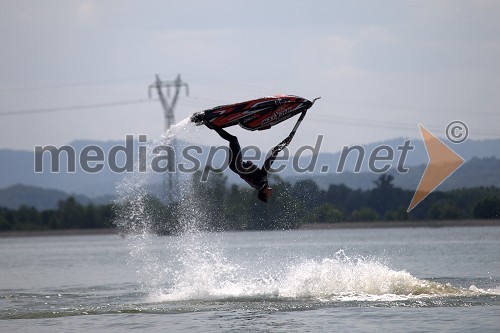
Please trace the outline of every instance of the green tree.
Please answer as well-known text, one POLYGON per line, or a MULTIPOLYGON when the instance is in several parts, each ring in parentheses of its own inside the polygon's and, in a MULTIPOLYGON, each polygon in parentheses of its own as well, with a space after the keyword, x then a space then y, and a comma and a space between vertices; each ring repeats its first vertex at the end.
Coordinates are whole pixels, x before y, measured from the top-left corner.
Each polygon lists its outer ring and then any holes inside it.
POLYGON ((326 203, 317 207, 311 212, 309 221, 307 222, 314 223, 331 223, 341 221, 343 220, 343 214, 341 210, 327 203, 326 203))
POLYGON ((239 187, 234 183, 230 188, 227 198, 225 208, 225 221, 224 230, 244 230, 248 228, 248 222, 251 218, 251 215, 249 207, 251 201, 253 201, 251 197, 250 191, 254 192, 253 189, 243 189, 239 187))
POLYGON ((33 207, 29 207, 23 204, 14 214, 14 225, 17 230, 37 230, 44 229, 41 222, 42 222, 41 217, 38 211, 33 207))
POLYGON ((96 208, 98 219, 98 223, 99 227, 106 228, 110 228, 114 227, 112 222, 115 218, 113 208, 111 204, 107 204, 105 205, 96 206, 96 208))
POLYGON ((248 224, 248 229, 253 230, 267 230, 280 229, 280 230, 296 228, 302 224, 304 220, 305 214, 304 204, 291 195, 291 185, 277 177, 273 179, 277 181, 272 183, 273 195, 267 203, 260 202, 257 197, 255 191, 251 194, 252 198, 249 204, 251 218, 248 224))
POLYGON ((83 222, 81 226, 83 228, 108 228, 112 227, 112 210, 111 205, 101 205, 97 206, 93 204, 88 204, 84 209, 84 218, 83 222))
POLYGON ((204 172, 209 172, 209 178, 204 182, 200 181, 201 177, 201 173, 197 172, 193 174, 192 183, 192 197, 198 211, 198 215, 196 218, 202 219, 200 220, 199 227, 211 230, 222 230, 225 223, 226 188, 226 181, 227 177, 219 170, 208 167, 206 167, 204 172))
POLYGON ((144 211, 143 221, 142 223, 144 230, 152 231, 158 234, 171 234, 170 225, 168 222, 169 215, 165 206, 160 199, 152 195, 147 195, 142 198, 142 203, 144 211))
POLYGON ((367 207, 363 207, 358 210, 354 210, 351 214, 350 220, 358 222, 359 221, 375 221, 380 219, 380 214, 379 216, 378 212, 371 208, 367 207))
POLYGON ((428 213, 428 218, 432 219, 443 220, 451 220, 458 219, 462 218, 462 212, 455 202, 449 199, 445 199, 439 201, 432 205, 428 213))
POLYGON ((486 196, 476 202, 473 209, 473 214, 474 218, 483 219, 491 219, 500 218, 500 198, 493 196, 486 196))
POLYGON ((9 211, 5 208, 1 208, 0 206, 0 231, 5 231, 12 230, 12 222, 13 221, 9 220, 8 215, 9 211))
POLYGON ((300 202, 310 209, 317 206, 321 200, 320 189, 316 182, 311 179, 304 179, 297 182, 292 186, 290 190, 290 194, 300 202))
POLYGON ((61 228, 67 229, 80 228, 84 224, 85 218, 85 210, 83 206, 76 201, 74 197, 69 197, 68 199, 60 201, 58 205, 58 210, 51 222, 51 226, 58 229, 61 228))
POLYGON ((369 207, 369 192, 360 190, 361 189, 353 190, 351 189, 344 184, 339 185, 330 185, 328 189, 325 194, 325 202, 337 207, 343 211, 347 216, 353 211, 359 208, 364 206, 369 207))
POLYGON ((407 213, 407 209, 404 205, 400 205, 398 209, 389 211, 384 215, 384 219, 388 221, 404 221, 409 220, 409 214, 407 213))
POLYGON ((394 207, 395 201, 395 189, 393 184, 394 176, 387 174, 382 174, 374 183, 376 187, 370 191, 369 207, 373 208, 375 210, 381 215, 385 214, 390 208, 390 207, 394 207))
POLYGON ((98 228, 99 226, 99 218, 98 213, 96 207, 92 204, 90 204, 85 207, 84 212, 84 217, 81 226, 81 228, 98 228))

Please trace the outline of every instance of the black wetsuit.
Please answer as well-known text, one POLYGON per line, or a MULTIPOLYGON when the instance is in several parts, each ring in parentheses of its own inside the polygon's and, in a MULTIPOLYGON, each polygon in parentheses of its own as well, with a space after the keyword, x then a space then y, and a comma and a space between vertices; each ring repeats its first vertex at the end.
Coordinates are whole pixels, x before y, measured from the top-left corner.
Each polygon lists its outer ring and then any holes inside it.
POLYGON ((273 150, 271 156, 266 159, 262 168, 259 168, 251 162, 242 161, 241 150, 237 137, 230 134, 221 128, 217 127, 212 127, 221 137, 229 142, 229 147, 231 152, 231 156, 229 166, 231 170, 237 174, 250 185, 254 188, 260 191, 268 186, 268 172, 279 151, 273 150))

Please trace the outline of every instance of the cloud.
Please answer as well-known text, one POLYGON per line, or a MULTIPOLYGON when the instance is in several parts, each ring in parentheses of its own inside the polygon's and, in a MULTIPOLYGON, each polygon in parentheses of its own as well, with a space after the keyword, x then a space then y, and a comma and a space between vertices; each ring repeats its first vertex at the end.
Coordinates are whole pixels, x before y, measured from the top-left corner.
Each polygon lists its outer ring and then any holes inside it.
MULTIPOLYGON (((166 81, 180 73, 191 86, 192 100, 179 104, 179 113, 212 106, 222 101, 227 103, 274 93, 293 93, 307 97, 324 96, 314 111, 332 115, 332 122, 316 122, 308 129, 311 133, 335 131, 336 136, 366 142, 383 139, 388 136, 405 135, 404 131, 379 129, 356 131, 354 126, 335 127, 335 116, 347 114, 365 119, 395 116, 432 125, 446 120, 449 115, 437 115, 435 110, 443 107, 471 114, 473 109, 489 110, 500 102, 494 88, 499 86, 500 54, 500 3, 494 1, 344 2, 291 2, 284 5, 278 2, 258 1, 244 3, 225 0, 195 2, 111 0, 107 1, 35 1, 20 0, 5 3, 0 14, 0 37, 2 41, 2 61, 0 65, 0 87, 46 86, 151 75, 159 72, 166 81), (396 108, 374 109, 370 104, 411 106, 419 112, 406 113, 396 108)), ((119 129, 133 129, 137 124, 136 114, 141 114, 141 131, 161 132, 159 105, 152 116, 141 108, 126 110, 128 116, 117 117, 111 131, 91 123, 97 114, 78 113, 18 119, 18 123, 26 127, 39 128, 40 119, 46 121, 43 131, 32 132, 19 140, 43 143, 49 131, 51 140, 59 136, 60 144, 85 137, 121 139, 119 129), (62 130, 70 122, 81 124, 86 130, 81 132, 62 130)), ((7 110, 25 109, 122 100, 132 95, 145 98, 149 79, 127 90, 92 87, 49 89, 37 92, 0 93, 0 108, 7 110)), ((0 132, 19 136, 16 119, 1 123, 0 132)), ((491 127, 494 122, 476 119, 477 127, 491 127)), ((253 141, 258 135, 251 133, 253 141)))
POLYGON ((86 25, 93 24, 97 23, 103 14, 97 3, 94 1, 89 0, 85 0, 80 3, 76 9, 76 23, 82 25, 86 25))

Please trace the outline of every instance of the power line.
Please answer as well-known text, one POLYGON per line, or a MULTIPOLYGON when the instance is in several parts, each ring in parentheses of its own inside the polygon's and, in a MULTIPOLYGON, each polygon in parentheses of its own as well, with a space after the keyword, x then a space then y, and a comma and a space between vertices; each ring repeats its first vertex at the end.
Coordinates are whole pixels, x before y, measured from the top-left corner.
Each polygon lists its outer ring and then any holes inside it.
MULTIPOLYGON (((375 128, 383 128, 397 130, 405 129, 406 130, 412 130, 416 128, 416 124, 409 123, 405 123, 390 121, 356 118, 345 117, 329 115, 319 114, 311 114, 309 117, 312 122, 320 123, 325 124, 325 121, 329 120, 337 124, 338 123, 348 126, 375 128)), ((474 134, 485 136, 494 137, 498 137, 498 133, 494 131, 482 130, 474 131, 474 134)), ((442 130, 442 128, 435 126, 428 127, 433 130, 438 131, 442 130)))
POLYGON ((102 80, 91 81, 73 82, 59 83, 61 84, 43 85, 20 86, 6 87, 0 87, 0 92, 22 91, 39 90, 45 90, 67 88, 73 88, 80 87, 101 85, 117 83, 126 82, 130 82, 142 80, 145 80, 149 77, 138 77, 122 78, 102 80))
POLYGON ((36 109, 20 110, 14 111, 0 112, 0 116, 12 116, 34 114, 38 114, 55 112, 70 111, 101 108, 121 106, 141 104, 154 102, 156 100, 140 99, 136 100, 119 101, 113 102, 103 103, 89 104, 79 105, 60 107, 46 108, 36 109))
MULTIPOLYGON (((413 106, 394 103, 386 102, 380 102, 361 100, 346 98, 336 98, 332 99, 332 103, 343 105, 358 106, 358 107, 369 108, 383 109, 390 110, 399 110, 414 111, 423 110, 435 112, 440 113, 451 113, 455 114, 461 110, 453 108, 447 107, 425 106, 411 105, 413 106)), ((499 116, 500 114, 494 112, 490 112, 482 110, 476 111, 475 109, 474 114, 478 114, 486 116, 499 116)))
MULTIPOLYGON (((46 108, 32 109, 10 111, 0 112, 0 116, 13 116, 33 114, 53 113, 56 112, 71 111, 89 109, 101 108, 130 105, 157 102, 159 99, 139 99, 133 100, 120 101, 105 103, 88 104, 46 108)), ((223 104, 224 102, 220 100, 216 100, 203 98, 192 97, 184 102, 189 105, 197 107, 202 107, 209 108, 206 103, 216 103, 223 104)))
POLYGON ((322 120, 331 120, 335 122, 340 122, 348 124, 352 124, 374 126, 382 126, 386 127, 395 128, 413 127, 413 124, 390 121, 369 119, 367 118, 355 118, 339 116, 328 115, 320 114, 312 114, 310 115, 313 119, 322 120))
POLYGON ((246 91, 252 91, 257 92, 260 94, 265 94, 271 90, 276 88, 271 87, 259 86, 242 82, 237 81, 220 79, 206 78, 201 77, 197 76, 189 76, 189 80, 197 82, 202 85, 215 86, 227 87, 229 86, 234 89, 234 88, 246 91))
MULTIPOLYGON (((389 102, 371 101, 348 98, 335 98, 329 100, 333 103, 343 105, 359 106, 365 108, 381 108, 389 110, 425 110, 442 113, 456 113, 458 110, 452 108, 429 106, 412 106, 389 102)), ((44 90, 82 87, 133 81, 146 80, 150 76, 137 76, 135 77, 121 78, 97 80, 93 81, 71 82, 50 85, 43 85, 4 87, 0 87, 0 93, 4 92, 34 90, 44 90)), ((257 85, 239 81, 201 77, 196 76, 190 76, 192 80, 203 85, 227 87, 229 86, 233 89, 238 89, 248 91, 254 91, 262 94, 276 88, 268 86, 257 85)), ((497 112, 476 111, 476 109, 475 114, 480 114, 486 116, 500 116, 497 112)), ((210 100, 205 98, 206 102, 225 103, 220 101, 210 100)), ((194 97, 193 99, 203 99, 194 97)))

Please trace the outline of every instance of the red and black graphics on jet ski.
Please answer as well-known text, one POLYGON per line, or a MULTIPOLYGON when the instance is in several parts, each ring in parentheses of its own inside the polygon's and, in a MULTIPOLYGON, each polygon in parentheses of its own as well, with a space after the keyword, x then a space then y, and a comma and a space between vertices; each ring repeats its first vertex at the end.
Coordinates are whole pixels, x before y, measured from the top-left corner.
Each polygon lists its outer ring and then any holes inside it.
POLYGON ((208 127, 215 126, 222 128, 232 126, 238 124, 245 129, 250 130, 264 130, 307 110, 313 105, 313 102, 297 96, 289 95, 276 95, 233 104, 219 106, 193 114, 190 120, 198 125, 206 124, 208 127))

